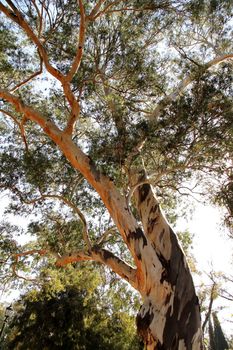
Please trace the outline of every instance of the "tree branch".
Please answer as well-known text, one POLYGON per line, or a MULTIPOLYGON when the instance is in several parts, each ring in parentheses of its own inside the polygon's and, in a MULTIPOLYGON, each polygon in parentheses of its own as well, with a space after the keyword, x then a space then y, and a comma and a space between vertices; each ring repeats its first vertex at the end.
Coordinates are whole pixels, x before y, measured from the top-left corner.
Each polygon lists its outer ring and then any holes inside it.
POLYGON ((97 247, 93 247, 90 255, 89 255, 82 251, 80 251, 64 255, 57 260, 56 265, 59 266, 64 266, 71 263, 82 261, 90 260, 98 262, 107 266, 121 277, 128 281, 133 287, 137 289, 136 274, 136 270, 109 251, 105 249, 101 249, 97 247))
POLYGON ((44 131, 57 145, 61 150, 66 158, 71 164, 76 169, 81 173, 100 196, 109 213, 116 225, 123 239, 130 251, 137 267, 139 268, 142 264, 139 258, 139 253, 141 240, 136 239, 138 231, 142 237, 143 233, 132 213, 129 210, 125 199, 121 194, 113 182, 105 175, 97 169, 94 163, 73 141, 71 137, 60 130, 52 121, 48 121, 46 118, 29 106, 23 104, 19 98, 9 93, 8 91, 0 89, 0 98, 12 104, 17 111, 24 114, 28 119, 37 123, 44 131))
POLYGON ((47 70, 52 75, 57 79, 60 81, 62 81, 64 77, 61 72, 60 72, 49 63, 49 61, 47 53, 45 49, 41 43, 39 39, 35 34, 29 25, 26 21, 21 13, 12 2, 11 0, 7 0, 8 5, 10 5, 13 10, 13 11, 6 7, 0 2, 0 11, 1 11, 9 18, 23 29, 27 35, 31 40, 37 47, 40 53, 47 70))
POLYGON ((71 89, 70 84, 69 82, 66 82, 62 84, 65 96, 67 99, 71 108, 71 112, 70 117, 68 120, 66 127, 64 130, 64 133, 71 136, 73 132, 75 124, 79 116, 80 112, 80 106, 79 101, 75 98, 74 94, 71 89))
POLYGON ((40 69, 34 73, 29 77, 23 81, 19 83, 10 90, 11 93, 15 92, 15 91, 29 82, 34 78, 42 73, 42 60, 40 55, 39 53, 40 59, 40 69))
POLYGON ((35 8, 39 19, 38 24, 38 35, 39 39, 41 37, 43 22, 43 10, 44 8, 42 4, 41 7, 41 13, 37 5, 35 0, 32 0, 32 2, 35 8))
POLYGON ((113 232, 117 229, 115 228, 117 227, 113 226, 108 229, 97 239, 96 244, 98 246, 104 243, 105 239, 113 232))
MULTIPOLYGON (((151 120, 157 119, 161 113, 163 109, 163 104, 176 100, 191 83, 195 80, 195 76, 191 74, 190 74, 182 81, 181 81, 177 88, 170 94, 163 99, 155 108, 154 110, 148 118, 151 120)), ((226 60, 232 59, 233 57, 233 53, 229 53, 231 54, 227 54, 219 56, 208 62, 202 65, 201 68, 203 71, 203 73, 207 71, 210 68, 226 60)))
POLYGON ((71 208, 72 208, 74 212, 78 215, 82 222, 83 226, 83 238, 88 248, 88 252, 89 250, 90 252, 92 247, 88 232, 87 223, 87 222, 84 215, 81 211, 74 203, 70 201, 66 198, 64 196, 52 194, 42 194, 41 197, 39 197, 30 201, 23 199, 21 195, 21 198, 25 204, 32 204, 39 201, 47 198, 56 199, 62 201, 71 208))
POLYGON ((84 42, 85 38, 85 32, 86 28, 85 21, 85 12, 82 0, 78 0, 79 4, 80 12, 80 19, 79 36, 79 40, 76 53, 76 56, 74 60, 71 68, 69 72, 65 77, 66 81, 70 82, 72 79, 74 75, 78 70, 81 62, 83 51, 84 42))
POLYGON ((20 257, 29 256, 33 255, 34 254, 39 254, 40 256, 51 255, 55 256, 57 260, 59 258, 61 257, 56 253, 54 253, 44 249, 33 249, 31 250, 30 250, 14 254, 13 257, 14 261, 12 265, 13 275, 17 277, 26 281, 35 282, 38 280, 36 279, 29 278, 18 274, 17 269, 17 264, 19 260, 20 257))
MULTIPOLYGON (((73 129, 80 112, 80 106, 73 93, 70 86, 69 81, 72 77, 77 68, 80 63, 82 56, 78 55, 75 60, 71 69, 70 73, 68 73, 68 80, 60 71, 55 68, 49 63, 49 59, 46 51, 39 39, 32 30, 18 9, 14 5, 11 0, 7 0, 7 3, 11 6, 14 11, 13 13, 9 8, 5 7, 0 1, 0 9, 5 15, 16 23, 25 31, 27 35, 37 47, 41 57, 43 61, 48 72, 58 80, 61 82, 64 92, 65 96, 67 99, 71 108, 71 115, 68 121, 66 126, 65 131, 68 135, 72 135, 73 129)), ((84 33, 80 26, 81 41, 84 40, 84 33)), ((82 13, 82 27, 83 25, 83 19, 84 13, 82 13)))
POLYGON ((61 131, 53 122, 48 120, 36 110, 26 105, 21 101, 19 97, 13 95, 6 90, 2 89, 0 89, 0 98, 7 101, 8 102, 13 105, 17 112, 24 114, 26 118, 39 124, 50 137, 52 137, 52 135, 56 138, 61 137, 62 132, 61 131))
POLYGON ((7 116, 11 118, 18 127, 19 127, 22 138, 25 145, 26 151, 28 151, 28 147, 26 138, 25 133, 24 126, 25 118, 22 119, 21 123, 18 121, 16 117, 9 112, 2 109, 0 109, 0 112, 5 114, 7 116))
POLYGON ((103 3, 107 1, 105 0, 99 0, 92 10, 89 16, 87 16, 87 19, 90 20, 94 20, 94 19, 103 3))

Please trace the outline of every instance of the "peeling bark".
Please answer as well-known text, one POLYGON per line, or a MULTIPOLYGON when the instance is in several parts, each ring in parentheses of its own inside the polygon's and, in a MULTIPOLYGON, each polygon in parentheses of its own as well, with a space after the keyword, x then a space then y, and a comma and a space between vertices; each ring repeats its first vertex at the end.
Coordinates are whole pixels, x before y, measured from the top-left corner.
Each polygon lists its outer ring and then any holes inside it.
POLYGON ((144 184, 135 191, 135 196, 137 208, 143 225, 145 236, 148 243, 146 247, 142 247, 143 269, 145 276, 145 285, 140 289, 143 296, 144 302, 137 317, 137 322, 138 332, 143 338, 148 350, 163 349, 201 349, 202 337, 199 305, 189 268, 182 250, 180 247, 176 236, 164 217, 152 188, 150 184, 144 184))

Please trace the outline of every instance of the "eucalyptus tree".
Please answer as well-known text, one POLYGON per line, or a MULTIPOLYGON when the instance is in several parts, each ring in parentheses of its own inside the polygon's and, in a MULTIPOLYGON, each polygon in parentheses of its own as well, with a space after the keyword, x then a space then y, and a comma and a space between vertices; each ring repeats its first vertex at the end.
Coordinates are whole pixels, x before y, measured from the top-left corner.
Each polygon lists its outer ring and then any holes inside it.
MULTIPOLYGON (((202 339, 199 306, 189 268, 177 238, 160 208, 161 201, 167 207, 182 195, 186 195, 200 185, 207 198, 216 199, 224 185, 232 176, 231 60, 233 56, 231 45, 231 1, 136 0, 122 1, 105 0, 93 1, 28 0, 18 1, 5 0, 0 2, 1 18, 1 88, 2 138, 1 187, 12 194, 11 211, 18 213, 36 212, 39 219, 28 228, 39 237, 40 246, 15 252, 9 248, 4 260, 12 265, 14 275, 18 273, 18 267, 29 255, 55 258, 57 267, 80 261, 94 261, 107 266, 139 292, 143 301, 137 317, 137 327, 147 349, 202 349, 202 339)), ((229 203, 228 193, 224 193, 225 202, 229 203)))

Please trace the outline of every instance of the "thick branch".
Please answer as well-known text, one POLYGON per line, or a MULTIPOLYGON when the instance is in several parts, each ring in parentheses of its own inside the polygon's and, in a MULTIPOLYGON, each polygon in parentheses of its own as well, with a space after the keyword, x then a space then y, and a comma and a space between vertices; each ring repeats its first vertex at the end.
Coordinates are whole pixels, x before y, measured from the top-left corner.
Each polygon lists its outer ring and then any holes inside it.
POLYGON ((47 120, 44 116, 34 109, 26 105, 21 101, 19 97, 13 95, 6 90, 2 89, 0 89, 0 98, 1 98, 6 101, 13 105, 17 112, 24 114, 25 117, 30 120, 35 122, 41 126, 47 134, 51 135, 52 134, 57 136, 61 134, 61 130, 52 122, 47 120))
POLYGON ((134 288, 137 288, 136 277, 136 270, 109 251, 104 249, 100 249, 94 246, 90 255, 88 255, 84 252, 80 251, 63 256, 58 259, 56 263, 57 266, 64 266, 70 263, 88 260, 93 261, 99 262, 109 267, 116 273, 121 277, 128 281, 134 288))
MULTIPOLYGON (((154 120, 157 119, 163 109, 163 104, 176 100, 183 92, 195 79, 195 75, 190 74, 182 81, 180 83, 176 89, 170 94, 163 99, 155 108, 154 110, 149 117, 150 120, 154 120)), ((203 73, 207 71, 210 68, 226 60, 231 59, 233 58, 233 53, 229 53, 231 54, 227 54, 219 56, 212 60, 206 63, 202 66, 203 73)))

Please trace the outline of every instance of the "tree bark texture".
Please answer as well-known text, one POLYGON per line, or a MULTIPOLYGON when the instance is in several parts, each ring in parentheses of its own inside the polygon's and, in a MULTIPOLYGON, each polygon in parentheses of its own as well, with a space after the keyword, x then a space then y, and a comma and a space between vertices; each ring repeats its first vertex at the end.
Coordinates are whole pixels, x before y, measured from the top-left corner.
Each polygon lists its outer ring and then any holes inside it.
POLYGON ((136 203, 143 227, 146 240, 142 250, 143 272, 145 281, 141 291, 144 301, 138 314, 137 319, 138 332, 143 337, 147 350, 164 349, 188 349, 192 350, 201 349, 202 338, 200 314, 198 299, 196 295, 190 271, 183 252, 180 247, 176 236, 164 217, 151 185, 145 184, 137 189, 135 195, 136 203))

